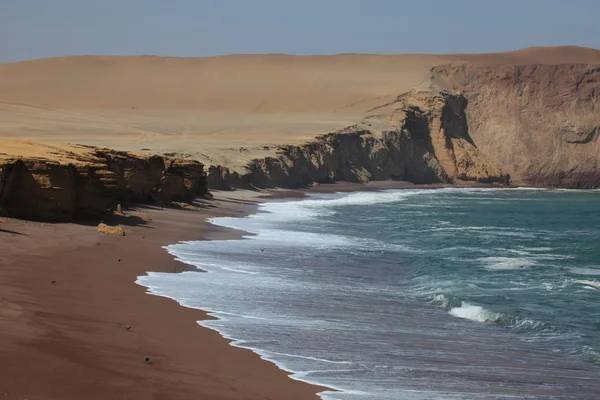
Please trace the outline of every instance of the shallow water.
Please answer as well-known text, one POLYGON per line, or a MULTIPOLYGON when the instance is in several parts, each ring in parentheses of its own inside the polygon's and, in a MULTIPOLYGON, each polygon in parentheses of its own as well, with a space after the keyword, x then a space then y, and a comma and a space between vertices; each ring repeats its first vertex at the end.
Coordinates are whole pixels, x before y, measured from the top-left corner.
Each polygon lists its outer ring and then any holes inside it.
POLYGON ((263 203, 262 212, 246 218, 215 218, 213 223, 254 233, 245 240, 186 242, 166 248, 179 259, 209 272, 151 273, 137 281, 153 293, 173 298, 185 305, 211 311, 219 320, 200 322, 235 340, 235 345, 250 348, 294 374, 296 378, 342 390, 321 394, 327 399, 598 399, 600 389, 600 192, 488 189, 393 190, 389 191, 314 196, 310 199, 263 203))

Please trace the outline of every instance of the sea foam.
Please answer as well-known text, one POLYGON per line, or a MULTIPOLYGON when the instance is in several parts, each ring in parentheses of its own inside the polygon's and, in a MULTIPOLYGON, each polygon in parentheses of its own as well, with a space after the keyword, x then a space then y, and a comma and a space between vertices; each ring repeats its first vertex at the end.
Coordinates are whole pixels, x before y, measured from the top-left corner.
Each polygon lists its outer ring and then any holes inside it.
POLYGON ((483 264, 485 269, 492 270, 513 270, 531 267, 536 265, 535 261, 531 259, 522 257, 485 257, 477 259, 483 264))
POLYGON ((467 319, 478 322, 493 322, 497 320, 501 317, 501 313, 497 313, 487 310, 480 306, 467 303, 468 302, 463 302, 461 306, 453 308, 449 311, 451 315, 458 317, 467 319))

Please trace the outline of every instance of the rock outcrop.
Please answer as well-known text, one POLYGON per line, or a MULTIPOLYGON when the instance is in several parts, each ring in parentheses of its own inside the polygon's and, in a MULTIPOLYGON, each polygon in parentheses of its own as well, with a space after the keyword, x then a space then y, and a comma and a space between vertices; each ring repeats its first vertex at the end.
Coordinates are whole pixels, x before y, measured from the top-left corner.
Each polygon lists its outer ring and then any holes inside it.
POLYGON ((451 90, 461 91, 468 100, 467 117, 471 137, 485 157, 499 165, 512 176, 516 183, 528 185, 573 188, 600 188, 600 74, 600 65, 558 65, 497 66, 477 67, 465 65, 457 66, 441 66, 433 69, 432 74, 446 81, 451 90))
POLYGON ((506 183, 508 178, 497 165, 483 156, 470 137, 465 112, 467 100, 462 96, 443 91, 431 94, 413 92, 400 96, 392 105, 392 111, 368 116, 359 124, 317 138, 313 141, 302 145, 279 146, 276 156, 251 160, 245 173, 232 172, 223 166, 210 166, 208 178, 209 187, 218 189, 235 188, 266 188, 271 187, 298 188, 315 182, 319 183, 337 181, 364 182, 389 179, 410 181, 415 183, 490 182, 506 183))
POLYGON ((110 235, 121 236, 126 236, 126 234, 123 228, 116 226, 110 226, 103 223, 100 223, 97 228, 97 232, 110 235))
POLYGON ((133 202, 162 201, 184 201, 191 200, 197 195, 203 195, 207 190, 203 166, 199 161, 174 159, 158 156, 147 156, 111 150, 90 148, 84 156, 74 155, 73 162, 67 164, 45 159, 23 159, 5 160, 0 165, 0 214, 13 217, 39 220, 68 221, 76 218, 97 216, 110 209, 119 203, 125 204, 133 202))

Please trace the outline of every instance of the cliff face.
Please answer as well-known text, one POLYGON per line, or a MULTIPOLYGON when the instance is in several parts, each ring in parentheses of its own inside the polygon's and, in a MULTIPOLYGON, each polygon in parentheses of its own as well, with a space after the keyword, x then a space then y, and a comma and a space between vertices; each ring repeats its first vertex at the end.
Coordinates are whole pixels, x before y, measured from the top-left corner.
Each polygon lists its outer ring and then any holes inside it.
POLYGON ((511 174, 517 183, 541 186, 554 186, 572 188, 600 187, 600 96, 600 65, 530 65, 526 66, 496 66, 492 67, 444 66, 435 68, 433 72, 447 81, 452 88, 462 92, 469 102, 467 113, 470 135, 485 156, 511 174))
POLYGON ((317 138, 312 142, 296 146, 279 146, 275 156, 252 160, 243 174, 232 172, 222 166, 214 166, 209 169, 208 183, 210 187, 222 189, 232 187, 242 188, 257 187, 261 188, 272 187, 296 188, 315 182, 347 181, 354 182, 364 182, 390 179, 411 181, 417 183, 448 183, 456 181, 487 182, 506 182, 507 178, 497 166, 482 156, 469 135, 465 112, 466 98, 445 92, 426 94, 412 92, 398 98, 392 111, 367 117, 359 124, 317 138))
POLYGON ((102 149, 93 149, 84 157, 78 157, 75 163, 66 164, 47 160, 33 159, 7 160, 0 164, 0 213, 7 216, 41 220, 68 221, 78 217, 97 216, 120 203, 149 201, 157 198, 163 201, 183 201, 191 199, 206 192, 206 180, 203 173, 203 165, 196 161, 163 158, 159 156, 142 156, 129 153, 102 149))
POLYGON ((209 185, 216 187, 297 187, 316 181, 346 180, 356 182, 386 179, 408 180, 417 183, 450 182, 498 182, 550 187, 583 188, 600 188, 600 65, 571 65, 484 66, 446 65, 432 68, 431 87, 424 91, 412 91, 398 97, 395 101, 376 107, 372 111, 381 113, 368 116, 360 124, 320 137, 308 144, 297 146, 279 146, 276 156, 251 160, 246 173, 232 173, 223 167, 211 167, 209 174, 209 185))
POLYGON ((320 137, 308 144, 297 146, 280 146, 275 156, 250 161, 247 172, 233 173, 222 167, 211 167, 209 174, 209 185, 216 187, 298 187, 314 181, 346 180, 356 182, 385 179, 399 179, 421 183, 444 182, 498 182, 550 187, 581 188, 600 188, 600 65, 540 65, 501 65, 489 66, 443 65, 432 69, 428 88, 422 91, 413 90, 388 103, 375 107, 360 124, 320 137))

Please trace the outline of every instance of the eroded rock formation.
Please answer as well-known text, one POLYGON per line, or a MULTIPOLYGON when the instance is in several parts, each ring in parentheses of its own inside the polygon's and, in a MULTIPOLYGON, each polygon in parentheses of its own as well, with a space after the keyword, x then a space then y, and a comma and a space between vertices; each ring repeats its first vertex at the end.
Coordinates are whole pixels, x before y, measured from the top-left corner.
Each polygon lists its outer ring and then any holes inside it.
POLYGON ((158 199, 162 201, 185 201, 206 193, 206 181, 203 171, 203 166, 199 161, 174 159, 157 156, 146 156, 112 150, 91 148, 85 156, 77 156, 73 163, 66 164, 44 159, 18 159, 4 161, 0 166, 0 214, 13 217, 43 220, 68 221, 78 217, 96 216, 110 209, 118 203, 144 202, 158 199))
POLYGON ((495 163, 483 156, 470 137, 465 113, 466 99, 462 96, 442 91, 433 94, 413 92, 400 96, 394 104, 391 112, 370 115, 359 124, 317 138, 312 142, 301 145, 279 146, 277 156, 251 160, 245 173, 232 172, 222 166, 214 166, 209 169, 208 186, 216 188, 236 187, 241 188, 257 187, 261 188, 272 187, 297 188, 315 182, 347 181, 354 182, 364 182, 390 179, 410 181, 416 183, 489 182, 507 183, 508 178, 495 163))

